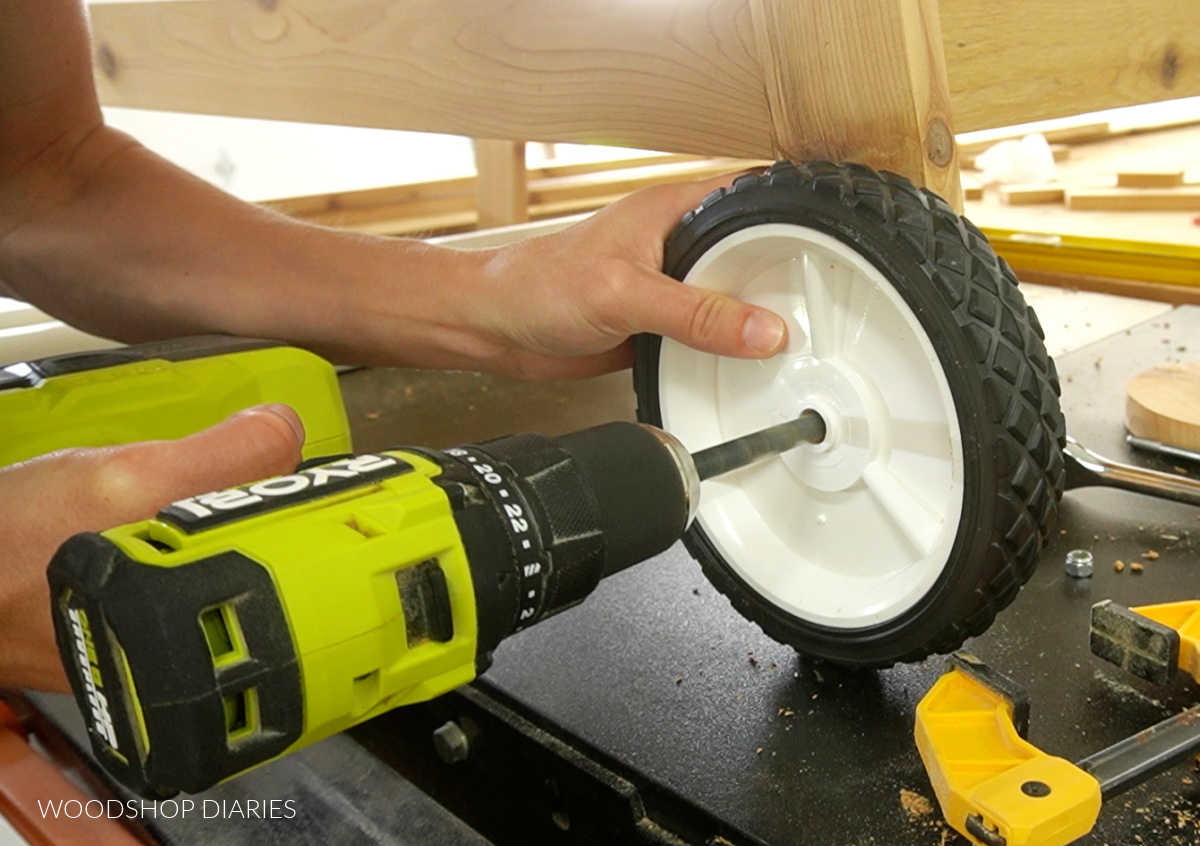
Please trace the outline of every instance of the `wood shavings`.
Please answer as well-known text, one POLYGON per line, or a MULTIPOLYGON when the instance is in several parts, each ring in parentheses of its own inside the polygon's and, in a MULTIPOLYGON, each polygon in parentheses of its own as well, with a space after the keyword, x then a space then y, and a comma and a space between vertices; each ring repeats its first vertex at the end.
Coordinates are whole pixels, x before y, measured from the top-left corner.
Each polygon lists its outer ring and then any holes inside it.
POLYGON ((900 804, 910 819, 917 819, 931 815, 933 811, 933 806, 929 799, 917 792, 901 788, 900 793, 900 804))

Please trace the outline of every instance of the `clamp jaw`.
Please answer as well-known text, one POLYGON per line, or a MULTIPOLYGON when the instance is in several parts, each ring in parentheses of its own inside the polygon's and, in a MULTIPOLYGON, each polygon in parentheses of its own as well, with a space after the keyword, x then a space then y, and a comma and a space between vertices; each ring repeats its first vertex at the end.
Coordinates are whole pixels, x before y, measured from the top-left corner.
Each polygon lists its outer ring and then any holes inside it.
MULTIPOLYGON (((974 843, 983 846, 1064 846, 1089 833, 1098 818, 1101 802, 1195 755, 1200 746, 1200 704, 1073 764, 1039 750, 1025 739, 1029 712, 1028 695, 1021 686, 962 651, 951 657, 948 670, 916 707, 915 741, 948 824, 974 843)), ((1200 600, 1128 609, 1105 600, 1092 608, 1091 645, 1093 653, 1149 681, 1166 685, 1180 668, 1200 683, 1200 600)))
POLYGON ((1092 610, 1090 642, 1093 653, 1145 680, 1161 685, 1169 684, 1178 670, 1183 670, 1200 684, 1200 601, 1175 602, 1129 609, 1107 600, 1095 605, 1092 610))

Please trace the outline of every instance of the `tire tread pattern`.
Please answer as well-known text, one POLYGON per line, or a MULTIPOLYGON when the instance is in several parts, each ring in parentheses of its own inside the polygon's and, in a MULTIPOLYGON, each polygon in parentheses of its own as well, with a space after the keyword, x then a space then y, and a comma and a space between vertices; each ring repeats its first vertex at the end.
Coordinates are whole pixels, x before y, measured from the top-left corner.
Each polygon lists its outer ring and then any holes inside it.
MULTIPOLYGON (((998 613, 1012 602, 1035 569, 1041 547, 1054 524, 1065 481, 1065 422, 1059 406, 1060 386, 1054 363, 1045 350, 1043 328, 1019 291, 1016 276, 973 224, 956 214, 943 199, 896 174, 874 171, 862 165, 817 161, 800 164, 779 162, 761 174, 740 175, 729 188, 716 190, 685 216, 667 243, 668 256, 673 242, 691 229, 701 215, 719 215, 724 205, 735 215, 743 195, 775 187, 831 198, 908 246, 969 344, 986 395, 997 485, 994 507, 996 516, 983 580, 977 584, 957 619, 916 648, 886 661, 840 662, 874 667, 919 660, 930 654, 950 652, 989 627, 998 613)), ((771 617, 756 615, 741 586, 718 567, 704 566, 706 574, 742 614, 760 625, 771 638, 796 646, 787 628, 771 617)), ((635 371, 640 419, 647 420, 646 397, 658 389, 635 371)))

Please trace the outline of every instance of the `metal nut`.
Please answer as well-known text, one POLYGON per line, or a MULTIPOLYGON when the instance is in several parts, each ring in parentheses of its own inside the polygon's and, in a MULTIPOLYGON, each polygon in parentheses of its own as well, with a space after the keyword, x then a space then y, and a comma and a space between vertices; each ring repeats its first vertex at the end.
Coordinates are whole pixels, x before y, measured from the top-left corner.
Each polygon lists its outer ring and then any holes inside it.
POLYGON ((1087 578, 1093 575, 1093 556, 1088 550, 1073 550, 1067 553, 1065 560, 1065 571, 1067 575, 1077 578, 1087 578))
POLYGON ((433 732, 433 741, 436 753, 445 763, 452 764, 465 760, 469 757, 470 745, 467 733, 454 720, 447 722, 433 732))

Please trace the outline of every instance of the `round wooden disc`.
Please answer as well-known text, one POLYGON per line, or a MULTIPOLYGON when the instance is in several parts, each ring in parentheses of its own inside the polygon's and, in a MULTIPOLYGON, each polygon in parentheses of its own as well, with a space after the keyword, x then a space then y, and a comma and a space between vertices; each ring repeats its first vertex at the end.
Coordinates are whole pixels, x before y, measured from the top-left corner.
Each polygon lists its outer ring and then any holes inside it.
POLYGON ((1126 426, 1129 432, 1137 436, 1192 450, 1200 450, 1200 360, 1157 367, 1135 376, 1126 386, 1126 426))

